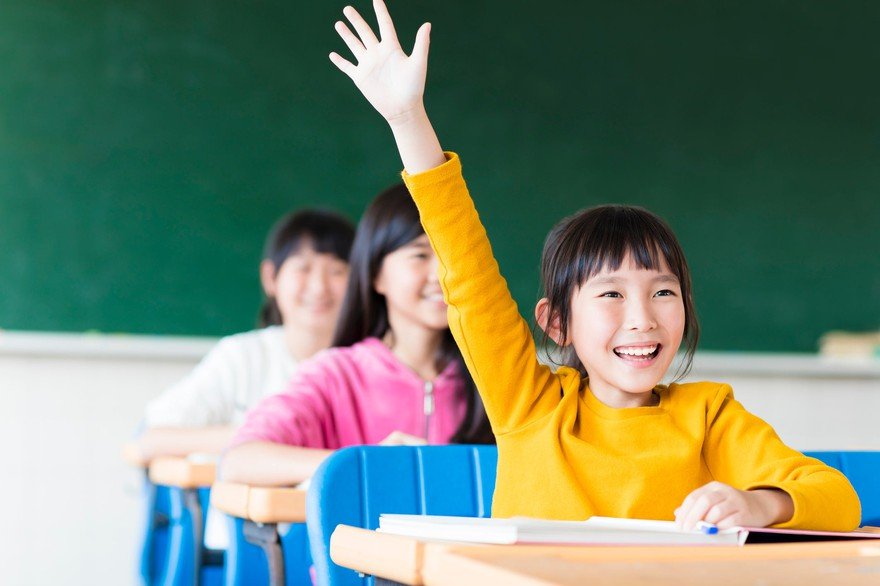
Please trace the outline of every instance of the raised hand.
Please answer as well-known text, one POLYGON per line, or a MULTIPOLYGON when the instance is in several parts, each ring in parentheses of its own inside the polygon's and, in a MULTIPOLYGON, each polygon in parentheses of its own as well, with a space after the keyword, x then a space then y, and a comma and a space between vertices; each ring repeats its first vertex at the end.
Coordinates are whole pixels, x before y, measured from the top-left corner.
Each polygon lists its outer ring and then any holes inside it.
POLYGON ((354 55, 357 66, 335 53, 330 54, 331 61, 344 73, 349 76, 367 99, 388 122, 393 132, 404 167, 411 174, 423 172, 443 164, 446 160, 438 139, 426 114, 423 102, 427 65, 430 25, 426 22, 418 31, 412 55, 407 56, 400 46, 394 26, 383 0, 374 0, 374 7, 379 25, 380 40, 356 10, 348 5, 343 12, 357 33, 353 33, 345 23, 338 21, 334 27, 354 55))
POLYGON ((401 47, 393 23, 386 6, 382 0, 373 0, 381 38, 377 38, 372 29, 358 12, 351 6, 344 7, 343 13, 354 28, 355 33, 342 21, 336 22, 335 29, 352 53, 356 61, 357 66, 334 52, 330 54, 331 61, 350 78, 371 104, 392 126, 422 114, 429 43, 430 23, 425 23, 418 30, 412 54, 407 56, 401 47))

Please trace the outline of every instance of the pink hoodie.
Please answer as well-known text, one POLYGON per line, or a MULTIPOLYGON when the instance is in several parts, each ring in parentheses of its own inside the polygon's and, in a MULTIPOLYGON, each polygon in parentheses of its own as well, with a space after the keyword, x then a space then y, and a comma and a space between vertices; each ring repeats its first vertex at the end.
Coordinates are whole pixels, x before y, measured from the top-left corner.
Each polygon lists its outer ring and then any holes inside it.
POLYGON ((463 383, 454 364, 449 365, 434 381, 425 381, 398 360, 378 338, 368 338, 350 347, 328 349, 300 365, 285 392, 265 398, 248 415, 232 442, 232 446, 254 441, 262 441, 313 448, 336 449, 351 445, 379 443, 395 430, 427 439, 429 443, 448 443, 464 417, 466 406, 463 394, 463 383))

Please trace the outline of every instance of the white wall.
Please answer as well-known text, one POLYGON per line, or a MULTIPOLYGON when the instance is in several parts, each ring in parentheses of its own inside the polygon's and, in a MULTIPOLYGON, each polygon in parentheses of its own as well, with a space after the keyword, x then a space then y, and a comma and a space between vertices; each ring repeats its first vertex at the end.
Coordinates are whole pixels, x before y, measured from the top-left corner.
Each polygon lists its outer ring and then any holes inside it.
POLYGON ((713 380, 731 384, 736 398, 749 410, 769 422, 787 444, 802 451, 826 449, 831 450, 862 449, 880 450, 880 360, 852 360, 830 359, 807 355, 762 355, 738 353, 700 353, 695 357, 693 370, 686 380, 713 380))
MULTIPOLYGON (((119 451, 137 427, 146 401, 189 371, 213 341, 202 339, 164 339, 132 337, 26 334, 0 332, 0 501, 4 506, 0 534, 0 584, 41 585, 52 583, 117 585, 135 583, 136 556, 140 531, 140 476, 123 463, 119 451)), ((848 363, 801 356, 700 353, 690 380, 717 380, 732 383, 737 397, 752 411, 769 421, 790 445, 803 449, 880 448, 877 415, 880 411, 880 361, 848 363)))
POLYGON ((120 456, 121 446, 134 434, 147 400, 189 371, 208 346, 203 339, 173 346, 168 353, 160 351, 167 343, 152 340, 85 336, 21 336, 0 333, 0 471, 0 499, 4 512, 0 526, 0 584, 20 585, 71 584, 136 584, 136 552, 140 523, 140 475, 125 465, 120 456))

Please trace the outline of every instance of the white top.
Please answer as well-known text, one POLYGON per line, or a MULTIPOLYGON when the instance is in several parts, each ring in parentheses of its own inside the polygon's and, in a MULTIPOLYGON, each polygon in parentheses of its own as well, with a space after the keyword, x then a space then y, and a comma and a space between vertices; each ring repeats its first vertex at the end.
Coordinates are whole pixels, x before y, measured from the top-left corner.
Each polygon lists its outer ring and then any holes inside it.
POLYGON ((145 419, 147 427, 197 427, 215 425, 239 425, 243 421, 245 413, 263 398, 285 390, 297 366, 286 345, 283 326, 272 326, 267 328, 229 336, 221 339, 189 375, 148 404, 145 419))

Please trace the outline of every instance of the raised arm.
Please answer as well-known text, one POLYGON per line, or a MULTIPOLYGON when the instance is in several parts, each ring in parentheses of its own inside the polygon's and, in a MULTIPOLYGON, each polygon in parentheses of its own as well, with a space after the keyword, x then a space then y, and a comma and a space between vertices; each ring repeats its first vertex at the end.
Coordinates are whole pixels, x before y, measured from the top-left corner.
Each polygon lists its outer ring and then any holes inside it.
POLYGON ((408 57, 401 48, 392 21, 382 0, 373 0, 381 38, 377 38, 362 17, 352 7, 346 7, 344 13, 357 35, 343 22, 336 23, 336 29, 355 57, 357 66, 333 53, 330 60, 350 77, 367 99, 387 121, 394 135, 405 169, 404 179, 419 210, 422 223, 440 262, 438 274, 449 309, 449 326, 483 398, 494 432, 502 435, 549 413, 560 402, 561 390, 559 383, 548 368, 538 363, 530 329, 521 316, 495 261, 488 239, 462 177, 458 157, 444 154, 426 113, 423 102, 429 42, 430 25, 426 23, 419 29, 412 54, 408 57))

